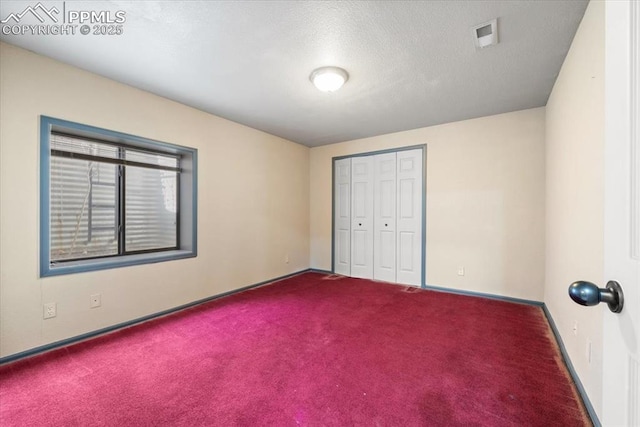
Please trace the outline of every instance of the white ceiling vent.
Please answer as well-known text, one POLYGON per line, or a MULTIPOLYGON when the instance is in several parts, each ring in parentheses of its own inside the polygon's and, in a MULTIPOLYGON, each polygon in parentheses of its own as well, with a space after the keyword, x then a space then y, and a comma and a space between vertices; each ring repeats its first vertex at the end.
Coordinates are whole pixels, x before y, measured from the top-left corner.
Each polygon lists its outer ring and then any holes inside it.
POLYGON ((472 29, 474 42, 476 49, 481 49, 498 43, 497 19, 476 26, 472 29))

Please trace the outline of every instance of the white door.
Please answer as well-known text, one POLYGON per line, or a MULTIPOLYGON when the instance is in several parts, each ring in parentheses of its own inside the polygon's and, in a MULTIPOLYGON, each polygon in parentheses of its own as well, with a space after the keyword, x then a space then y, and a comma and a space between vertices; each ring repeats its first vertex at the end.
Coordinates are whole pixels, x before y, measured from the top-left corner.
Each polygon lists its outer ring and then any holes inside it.
POLYGON ((396 282, 396 153, 374 155, 374 279, 383 281, 396 282))
POLYGON ((423 171, 423 149, 401 151, 397 153, 396 181, 397 189, 397 219, 396 223, 397 231, 396 237, 397 245, 397 258, 396 283, 421 286, 422 276, 422 217, 423 171))
POLYGON ((619 315, 604 309, 603 330, 603 412, 601 420, 604 426, 640 426, 640 362, 639 358, 640 336, 640 144, 639 140, 640 126, 640 4, 634 0, 605 2, 606 57, 605 62, 605 198, 604 215, 605 237, 604 241, 605 273, 601 287, 609 280, 619 281, 624 291, 625 300, 623 310, 619 315))
POLYGON ((334 167, 334 242, 334 272, 338 274, 347 275, 351 275, 351 265, 350 261, 351 253, 351 179, 351 158, 336 160, 334 167))
POLYGON ((351 159, 351 189, 352 193, 351 214, 352 219, 351 226, 351 277, 373 279, 373 216, 374 206, 373 202, 374 188, 373 172, 374 166, 374 156, 365 157, 355 157, 351 159))

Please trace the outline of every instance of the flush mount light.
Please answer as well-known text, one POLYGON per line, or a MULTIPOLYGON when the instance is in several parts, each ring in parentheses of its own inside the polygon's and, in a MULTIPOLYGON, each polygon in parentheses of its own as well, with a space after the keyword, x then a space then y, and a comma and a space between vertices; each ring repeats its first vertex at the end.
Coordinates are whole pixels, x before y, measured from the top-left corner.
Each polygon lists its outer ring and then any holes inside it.
POLYGON ((310 78, 311 82, 320 90, 324 92, 334 92, 341 88, 348 79, 348 74, 345 70, 338 67, 334 67, 322 67, 315 70, 311 73, 310 78))

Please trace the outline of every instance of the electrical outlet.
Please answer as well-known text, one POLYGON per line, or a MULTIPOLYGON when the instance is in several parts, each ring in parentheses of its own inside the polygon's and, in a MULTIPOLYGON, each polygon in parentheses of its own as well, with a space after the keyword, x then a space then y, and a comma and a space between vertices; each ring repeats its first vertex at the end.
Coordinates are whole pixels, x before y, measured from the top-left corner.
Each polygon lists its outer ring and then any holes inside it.
POLYGON ((287 254, 289 253, 285 254, 284 260, 287 265, 289 262, 289 254, 287 254))
POLYGON ((90 296, 90 308, 96 308, 101 306, 101 294, 94 294, 90 296))
POLYGON ((56 302, 51 302, 53 303, 47 303, 43 305, 43 319, 47 319, 51 318, 56 317, 57 313, 56 302))
POLYGON ((576 337, 578 334, 578 321, 576 320, 574 320, 573 329, 573 333, 576 337))
POLYGON ((465 274, 465 270, 463 266, 459 266, 457 269, 457 272, 458 276, 464 276, 465 274))

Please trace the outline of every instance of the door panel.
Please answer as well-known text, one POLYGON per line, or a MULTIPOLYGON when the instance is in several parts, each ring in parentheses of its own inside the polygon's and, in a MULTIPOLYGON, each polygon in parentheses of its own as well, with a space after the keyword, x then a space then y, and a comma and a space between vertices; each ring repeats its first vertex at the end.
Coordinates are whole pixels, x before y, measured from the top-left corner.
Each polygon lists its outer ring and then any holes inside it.
POLYGON ((413 178, 399 180, 399 203, 400 217, 404 219, 413 219, 416 213, 414 207, 414 203, 415 199, 414 190, 415 178, 411 177, 413 178))
POLYGON ((399 243, 400 251, 403 255, 400 259, 399 265, 399 269, 401 273, 411 273, 414 269, 413 261, 414 237, 414 232, 400 232, 398 237, 399 243))
POLYGON ((399 160, 399 168, 400 172, 409 172, 413 171, 416 167, 414 163, 415 159, 412 157, 408 157, 402 156, 399 160))
POLYGON ((368 193, 371 183, 367 182, 354 182, 353 187, 353 208, 354 218, 363 220, 366 219, 369 214, 367 207, 370 197, 368 193))
POLYGON ((334 182, 335 187, 334 226, 334 272, 338 274, 351 275, 351 167, 351 159, 347 158, 335 162, 334 171, 335 171, 334 182))
POLYGON ((397 153, 397 192, 398 207, 397 230, 397 266, 396 279, 397 283, 420 286, 422 281, 422 222, 422 210, 423 180, 422 162, 423 150, 418 149, 414 150, 402 151, 397 153))
MULTIPOLYGON (((382 230, 379 235, 380 239, 379 249, 375 247, 374 250, 378 249, 379 253, 377 268, 385 272, 390 272, 389 278, 375 277, 378 280, 395 281, 395 252, 396 240, 395 232, 382 230)), ((380 276, 379 271, 377 276, 380 276)))
MULTIPOLYGON (((337 240, 339 247, 336 253, 336 261, 337 265, 346 266, 350 274, 350 234, 348 230, 339 230, 336 232, 340 235, 337 240)), ((348 274, 346 273, 339 273, 342 274, 348 274)))
POLYGON ((361 269, 366 269, 367 265, 367 255, 369 251, 367 245, 370 243, 367 237, 368 232, 364 230, 354 229, 353 233, 352 248, 353 246, 352 268, 361 269))
POLYGON ((352 259, 351 276, 369 279, 373 278, 373 213, 374 183, 373 179, 374 167, 374 161, 373 156, 351 158, 352 172, 351 180, 352 184, 352 217, 351 221, 352 239, 351 255, 352 259))
POLYGON ((396 153, 374 155, 374 196, 374 279, 383 281, 395 282, 396 278, 396 164, 397 160, 396 153))
POLYGON ((350 199, 349 201, 350 195, 350 185, 348 182, 339 185, 338 194, 340 204, 339 205, 339 218, 346 219, 350 217, 350 199))
POLYGON ((625 0, 605 3, 605 91, 604 208, 604 276, 602 286, 610 279, 620 282, 624 292, 624 305, 622 313, 616 314, 604 309, 603 350, 603 425, 640 426, 640 232, 640 4, 636 1, 625 0))
POLYGON ((379 196, 378 202, 380 206, 375 212, 380 216, 376 216, 376 219, 395 221, 395 171, 393 171, 393 179, 378 180, 377 183, 379 186, 379 191, 375 191, 379 196))

